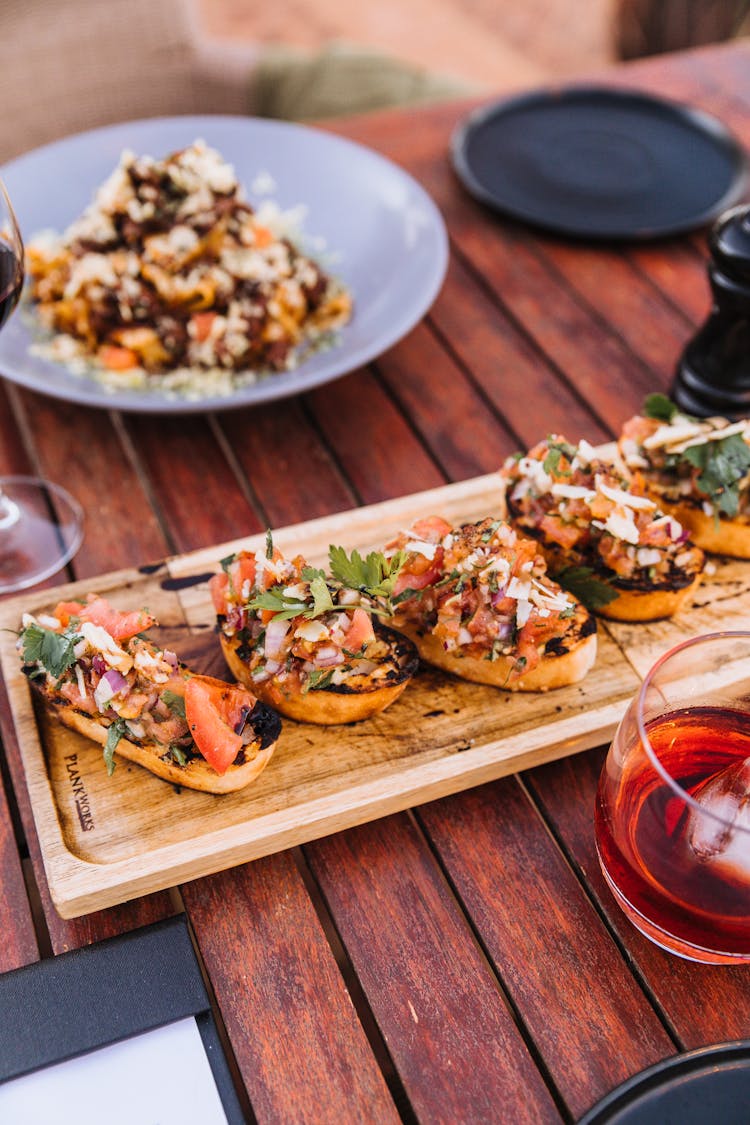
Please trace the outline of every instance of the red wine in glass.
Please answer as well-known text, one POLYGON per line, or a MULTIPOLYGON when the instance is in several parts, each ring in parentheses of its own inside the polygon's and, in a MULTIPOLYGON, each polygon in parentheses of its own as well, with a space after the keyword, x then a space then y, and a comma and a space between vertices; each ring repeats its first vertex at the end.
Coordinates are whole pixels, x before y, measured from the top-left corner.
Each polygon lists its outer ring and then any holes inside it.
POLYGON ((0 330, 13 311, 19 299, 23 285, 24 272, 22 259, 12 246, 0 241, 0 330))
MULTIPOLYGON (((27 476, 1 476, 0 481, 0 594, 22 589, 36 584, 56 573, 73 557, 82 540, 83 513, 77 501, 62 487, 39 478, 27 476)), ((19 301, 24 279, 24 247, 19 227, 4 185, 0 182, 0 330, 4 326, 19 301)))

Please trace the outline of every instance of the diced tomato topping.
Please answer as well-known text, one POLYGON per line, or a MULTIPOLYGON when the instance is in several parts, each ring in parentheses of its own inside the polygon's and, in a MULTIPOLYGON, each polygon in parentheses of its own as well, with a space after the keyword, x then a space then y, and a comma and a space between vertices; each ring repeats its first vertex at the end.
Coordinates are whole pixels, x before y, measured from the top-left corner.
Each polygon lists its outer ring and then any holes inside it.
POLYGON ((194 313, 191 318, 192 334, 198 343, 205 342, 209 336, 217 314, 212 311, 194 313))
POLYGON ((209 589, 216 614, 226 614, 226 608, 227 594, 229 583, 229 577, 227 573, 223 571, 213 576, 209 581, 209 589))
POLYGON ((79 616, 84 607, 82 603, 74 601, 58 603, 53 612, 53 614, 60 622, 64 629, 68 626, 71 617, 79 616))
POLYGON ((138 361, 138 356, 132 349, 108 344, 104 344, 99 349, 97 354, 102 364, 110 370, 118 371, 127 370, 137 365, 138 361))
POLYGON ((354 610, 351 619, 351 623, 345 635, 345 647, 349 652, 356 653, 366 644, 375 639, 375 635, 370 615, 363 609, 359 607, 354 610))
POLYGON ((91 714, 96 714, 96 705, 91 695, 82 696, 77 683, 69 682, 65 682, 60 684, 57 690, 65 698, 78 710, 91 714))
POLYGON ((238 598, 244 600, 242 592, 246 581, 249 585, 249 589, 253 587, 255 583, 256 571, 256 563, 253 555, 242 553, 236 559, 230 566, 229 575, 231 583, 238 598))
POLYGON ((438 542, 444 538, 451 530, 451 525, 445 521, 442 517, 436 516, 431 516, 426 518, 415 521, 412 526, 411 530, 415 536, 428 542, 438 542))
POLYGON ((419 590, 431 585, 441 577, 441 566, 432 564, 427 560, 423 560, 428 563, 428 567, 419 573, 410 568, 410 570, 402 569, 395 580, 394 585, 394 595, 397 595, 408 589, 419 590))
MULTIPOLYGON (((259 584, 262 590, 267 590, 276 585, 278 580, 270 570, 264 567, 259 584)), ((283 554, 274 546, 271 562, 276 563, 283 560, 283 554)), ((255 581, 255 574, 252 579, 255 581)))
POLYGON ((272 232, 266 227, 259 225, 254 225, 254 231, 255 245, 261 249, 267 248, 273 241, 274 237, 272 232))
POLYGON ((566 549, 575 546, 581 537, 581 530, 576 526, 564 523, 558 515, 545 514, 539 522, 540 528, 548 539, 561 545, 566 549))
POLYGON ((112 607, 105 598, 95 597, 79 612, 80 620, 89 622, 105 629, 115 641, 122 642, 149 628, 156 623, 156 619, 147 612, 142 610, 126 613, 119 612, 112 607))
POLYGON ((187 681, 185 691, 186 716, 190 732, 197 747, 207 762, 218 774, 223 775, 235 759, 242 748, 242 739, 236 730, 242 719, 243 713, 255 706, 256 698, 243 687, 205 676, 195 675, 187 681))

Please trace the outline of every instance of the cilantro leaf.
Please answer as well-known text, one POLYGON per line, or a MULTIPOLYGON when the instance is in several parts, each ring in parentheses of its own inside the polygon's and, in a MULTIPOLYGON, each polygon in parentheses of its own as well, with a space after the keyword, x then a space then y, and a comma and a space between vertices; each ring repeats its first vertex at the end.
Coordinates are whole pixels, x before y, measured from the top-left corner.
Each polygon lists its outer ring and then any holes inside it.
POLYGON ((365 592, 373 596, 380 596, 388 598, 392 595, 395 581, 406 558, 406 551, 398 551, 389 560, 380 552, 370 552, 365 559, 355 548, 348 557, 344 547, 330 545, 329 550, 329 563, 332 576, 346 588, 365 592))
POLYGON ((311 690, 321 690, 327 687, 331 682, 333 674, 333 670, 314 670, 310 672, 303 690, 303 694, 311 690))
POLYGON ((554 580, 571 593, 590 610, 594 611, 607 605, 618 596, 617 592, 605 583, 596 577, 592 568, 584 566, 569 566, 554 574, 554 580))
POLYGON ((548 438, 548 452, 545 457, 542 468, 546 473, 550 474, 558 470, 560 461, 563 456, 570 461, 577 453, 576 447, 563 440, 557 440, 553 438, 548 438))
POLYGON ((23 645, 24 661, 29 664, 38 663, 53 677, 58 678, 74 664, 76 659, 74 649, 77 642, 81 639, 79 634, 71 633, 58 633, 35 624, 31 624, 24 629, 21 635, 23 645))
POLYGON ((697 480, 697 486, 711 501, 717 510, 723 512, 730 517, 736 516, 739 508, 739 486, 750 468, 750 447, 739 432, 722 439, 689 446, 682 453, 683 458, 700 470, 697 480))
POLYGON ((124 719, 117 718, 110 724, 103 753, 105 763, 108 775, 112 777, 115 767, 114 754, 117 746, 122 738, 128 733, 128 728, 124 719))
POLYGON ((183 750, 177 744, 171 744, 169 748, 170 753, 178 765, 184 767, 187 763, 187 758, 183 750))
POLYGON ((247 608, 256 610, 263 609, 272 611, 278 620, 287 620, 303 614, 310 608, 306 602, 288 600, 284 594, 284 588, 279 585, 259 594, 247 603, 247 608))
POLYGON ((327 584, 323 575, 319 574, 309 582, 309 586, 310 592, 314 600, 314 604, 312 610, 306 611, 305 616, 314 617, 335 609, 327 584))
POLYGON ((225 557, 220 560, 220 564, 224 572, 228 573, 229 568, 236 558, 236 554, 233 553, 225 557))
POLYGON ((659 393, 652 393, 645 397, 642 409, 644 416, 650 418, 670 423, 675 415, 679 413, 679 409, 666 395, 659 393))
POLYGON ((186 720, 185 698, 168 689, 163 692, 161 697, 163 701, 172 713, 186 720))

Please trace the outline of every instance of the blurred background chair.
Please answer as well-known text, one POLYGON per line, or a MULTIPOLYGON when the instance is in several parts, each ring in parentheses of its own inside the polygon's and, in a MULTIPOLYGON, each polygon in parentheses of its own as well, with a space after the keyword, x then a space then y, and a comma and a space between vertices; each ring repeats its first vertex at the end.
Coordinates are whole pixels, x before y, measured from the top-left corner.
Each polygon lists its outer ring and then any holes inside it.
POLYGON ((187 0, 72 0, 2 0, 0 7, 0 105, 3 111, 0 132, 0 160, 5 160, 51 140, 93 127, 130 119, 185 113, 249 113, 252 109, 252 77, 258 50, 252 43, 211 40, 201 33, 192 3, 187 0))
POLYGON ((25 0, 0 0, 0 162, 66 134, 132 118, 188 113, 248 113, 302 120, 442 99, 472 92, 531 87, 600 69, 614 57, 633 57, 726 38, 741 30, 750 0, 588 0, 578 7, 569 0, 524 0, 523 4, 485 0, 378 0, 378 4, 346 5, 339 0, 276 0, 265 6, 244 0, 25 0))

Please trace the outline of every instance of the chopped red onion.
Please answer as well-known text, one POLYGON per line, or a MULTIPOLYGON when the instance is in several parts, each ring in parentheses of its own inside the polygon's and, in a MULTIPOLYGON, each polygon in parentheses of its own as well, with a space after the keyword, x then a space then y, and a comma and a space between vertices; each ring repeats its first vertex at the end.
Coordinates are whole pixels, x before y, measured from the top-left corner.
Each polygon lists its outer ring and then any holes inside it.
POLYGON ((102 677, 110 686, 114 695, 128 688, 128 683, 125 677, 115 669, 109 669, 102 677))
POLYGON ((264 645, 265 656, 273 658, 280 655, 283 650, 283 643, 291 627, 291 621, 273 619, 267 624, 264 645))
POLYGON ((328 668, 344 662, 344 657, 341 651, 331 646, 322 646, 315 654, 314 661, 316 668, 328 668))

